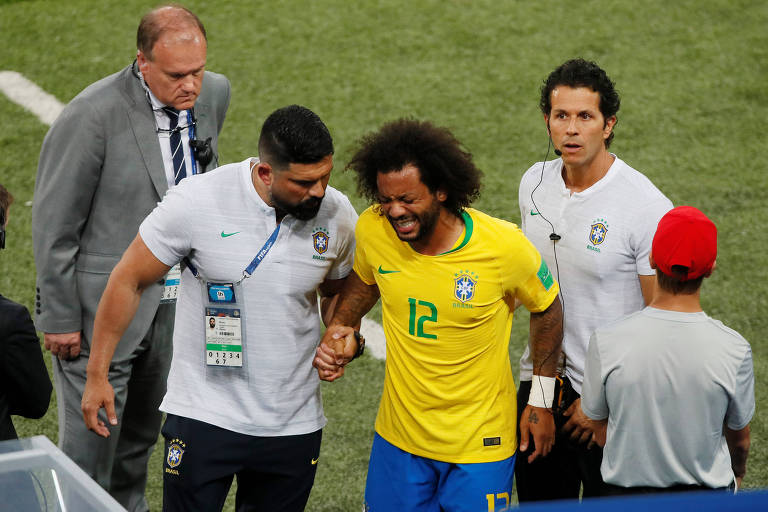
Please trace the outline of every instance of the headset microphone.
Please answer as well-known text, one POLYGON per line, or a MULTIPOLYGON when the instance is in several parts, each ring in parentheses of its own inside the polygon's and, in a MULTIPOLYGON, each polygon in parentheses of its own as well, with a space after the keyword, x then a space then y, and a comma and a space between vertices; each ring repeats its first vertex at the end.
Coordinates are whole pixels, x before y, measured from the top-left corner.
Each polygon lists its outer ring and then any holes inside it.
MULTIPOLYGON (((533 215, 535 209, 538 218, 546 222, 552 230, 548 237, 552 242, 552 253, 554 258, 556 279, 559 285, 560 290, 558 294, 562 309, 563 321, 562 319, 563 329, 565 333, 565 317, 566 305, 563 296, 563 289, 560 277, 557 253, 557 241, 561 240, 562 236, 556 233, 553 223, 544 216, 535 201, 534 194, 539 187, 543 182, 545 167, 550 149, 555 146, 551 138, 551 133, 549 125, 549 119, 547 119, 548 145, 544 159, 541 163, 541 169, 539 181, 531 191, 530 196, 531 202, 534 208, 530 211, 533 215)), ((553 349, 546 357, 539 367, 539 373, 546 361, 555 353, 553 349)), ((562 152, 554 147, 554 152, 558 157, 562 155, 562 152)), ((564 368, 564 358, 562 362, 564 368)), ((543 386, 541 392, 543 393, 543 386)))

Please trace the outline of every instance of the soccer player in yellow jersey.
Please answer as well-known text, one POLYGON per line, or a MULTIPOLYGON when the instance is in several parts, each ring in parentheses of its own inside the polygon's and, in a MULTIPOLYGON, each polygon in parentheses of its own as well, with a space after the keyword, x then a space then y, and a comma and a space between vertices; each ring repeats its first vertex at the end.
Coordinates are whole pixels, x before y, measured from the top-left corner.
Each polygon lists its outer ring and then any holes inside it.
POLYGON ((517 446, 515 389, 507 351, 516 301, 531 310, 531 344, 538 380, 521 420, 521 442, 527 446, 530 432, 536 448, 532 458, 548 453, 554 441, 554 424, 550 410, 562 335, 562 311, 557 297, 558 287, 541 256, 517 226, 468 207, 479 194, 481 174, 466 151, 448 130, 415 120, 397 120, 364 137, 349 166, 358 173, 358 189, 374 204, 358 218, 354 271, 348 278, 314 362, 322 379, 331 381, 343 374, 345 364, 359 351, 352 329, 381 296, 387 355, 384 389, 376 421, 365 494, 366 509, 372 511, 505 511, 513 485, 514 459, 517 446))

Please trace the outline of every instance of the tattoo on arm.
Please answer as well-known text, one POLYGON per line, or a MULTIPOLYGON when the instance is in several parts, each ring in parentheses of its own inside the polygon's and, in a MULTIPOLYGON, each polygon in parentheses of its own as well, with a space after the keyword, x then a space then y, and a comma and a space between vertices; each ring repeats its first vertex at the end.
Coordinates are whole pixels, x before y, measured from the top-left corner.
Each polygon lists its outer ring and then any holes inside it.
POLYGON ((555 375, 560 356, 563 333, 563 326, 562 307, 558 296, 546 310, 540 313, 530 313, 530 344, 534 373, 538 375, 551 377, 555 375))
POLYGON ((538 422, 538 417, 535 411, 532 411, 529 416, 529 423, 537 424, 538 422))
POLYGON ((356 273, 352 272, 348 277, 341 292, 336 306, 331 324, 351 326, 357 325, 361 319, 373 306, 379 300, 379 292, 378 288, 375 284, 371 285, 366 284, 358 277, 356 273))

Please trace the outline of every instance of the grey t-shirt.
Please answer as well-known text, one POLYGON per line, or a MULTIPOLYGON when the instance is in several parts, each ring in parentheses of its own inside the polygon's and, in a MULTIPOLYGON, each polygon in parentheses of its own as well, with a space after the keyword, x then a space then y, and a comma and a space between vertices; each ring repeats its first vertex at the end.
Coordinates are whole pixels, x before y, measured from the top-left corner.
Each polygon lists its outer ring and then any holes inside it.
POLYGON ((603 479, 608 483, 624 487, 637 486, 666 487, 678 484, 726 487, 734 481, 728 448, 723 433, 723 424, 736 431, 748 425, 755 410, 753 365, 750 345, 741 335, 703 313, 682 313, 648 307, 596 331, 591 337, 587 355, 581 405, 586 415, 595 420, 608 418, 607 438, 601 469, 603 479))

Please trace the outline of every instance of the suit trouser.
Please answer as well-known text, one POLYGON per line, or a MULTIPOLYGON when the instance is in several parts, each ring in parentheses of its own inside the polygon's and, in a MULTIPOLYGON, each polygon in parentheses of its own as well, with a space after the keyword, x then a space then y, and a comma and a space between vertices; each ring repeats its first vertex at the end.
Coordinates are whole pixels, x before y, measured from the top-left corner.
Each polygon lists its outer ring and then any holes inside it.
MULTIPOLYGON (((601 496, 604 492, 604 485, 600 470, 603 449, 596 445, 591 448, 571 440, 567 433, 562 432, 561 428, 567 418, 556 418, 557 433, 554 447, 546 457, 540 457, 532 463, 527 463, 527 458, 535 450, 532 436, 530 437, 529 448, 526 452, 517 452, 515 479, 519 502, 566 499, 578 499, 583 485, 583 498, 601 496)), ((520 417, 528 401, 532 381, 520 381, 517 398, 518 412, 518 437, 520 417)), ((579 395, 573 390, 570 397, 564 399, 569 406, 579 395)))
POLYGON ((110 427, 103 409, 99 412, 99 417, 110 428, 110 438, 104 438, 86 429, 81 410, 81 401, 85 385, 88 357, 82 355, 73 361, 61 361, 53 356, 53 370, 58 400, 59 448, 129 511, 147 511, 148 507, 145 497, 148 460, 158 438, 162 416, 158 408, 165 392, 172 351, 172 332, 175 307, 161 304, 146 335, 129 360, 110 365, 109 380, 115 391, 115 409, 118 419, 118 425, 110 427))

